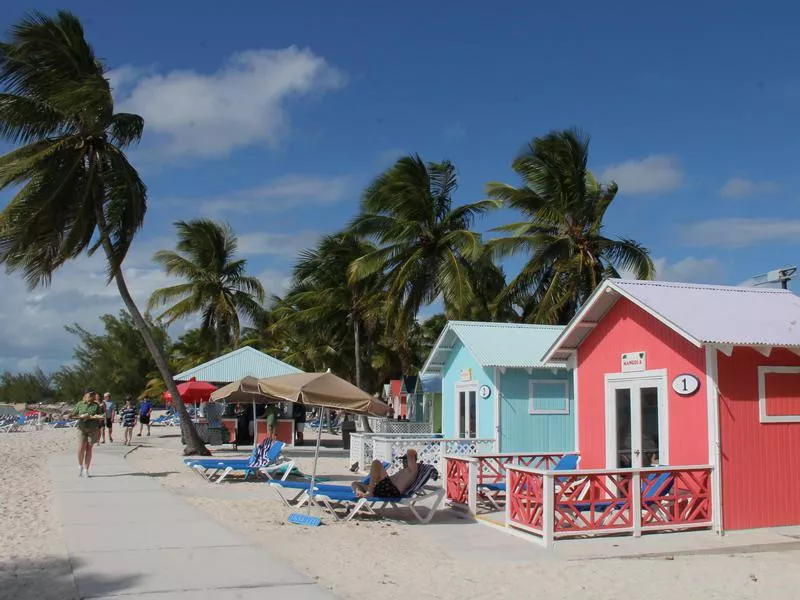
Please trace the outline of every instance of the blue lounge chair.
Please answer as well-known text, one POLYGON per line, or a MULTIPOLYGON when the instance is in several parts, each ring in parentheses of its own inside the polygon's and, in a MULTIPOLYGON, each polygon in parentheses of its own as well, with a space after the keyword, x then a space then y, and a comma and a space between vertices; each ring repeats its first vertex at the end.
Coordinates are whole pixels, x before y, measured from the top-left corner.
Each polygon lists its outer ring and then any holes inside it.
POLYGON ((263 460, 259 458, 260 454, 259 449, 264 450, 261 445, 255 447, 249 458, 243 459, 185 459, 186 464, 205 479, 209 481, 213 481, 218 484, 225 480, 232 473, 239 472, 243 473, 245 478, 262 473, 270 479, 277 474, 282 474, 282 478, 286 479, 296 468, 294 461, 282 459, 281 453, 285 444, 279 440, 271 443, 263 460))
MULTIPOLYGON (((290 481, 285 479, 277 480, 272 479, 267 482, 269 486, 275 493, 281 502, 289 508, 302 506, 308 501, 311 489, 311 481, 290 481), (281 493, 282 490, 290 490, 295 494, 289 499, 281 493)), ((352 493, 352 487, 349 485, 335 484, 327 484, 316 481, 313 489, 320 492, 335 492, 352 493)), ((370 474, 361 479, 362 484, 368 485, 370 480, 370 474)), ((383 462, 384 469, 388 468, 391 463, 383 462)))
MULTIPOLYGON (((500 496, 505 494, 507 490, 505 481, 500 482, 486 483, 478 483, 477 490, 478 494, 489 502, 495 510, 502 510, 500 496)), ((566 454, 560 458, 552 470, 559 471, 565 471, 576 470, 580 461, 580 455, 576 454, 566 454)), ((563 478, 557 478, 557 483, 563 482, 563 478)))
POLYGON ((438 479, 438 472, 432 465, 420 464, 417 478, 402 496, 395 498, 369 497, 358 497, 352 490, 331 492, 313 490, 311 500, 327 509, 336 520, 348 521, 354 518, 362 509, 371 514, 377 514, 372 506, 377 505, 400 507, 408 507, 414 516, 423 524, 428 523, 434 515, 445 496, 445 490, 440 487, 432 487, 427 485, 429 481, 438 479), (429 498, 434 498, 434 503, 425 515, 419 513, 416 504, 429 498), (337 514, 336 506, 350 508, 342 518, 337 514))

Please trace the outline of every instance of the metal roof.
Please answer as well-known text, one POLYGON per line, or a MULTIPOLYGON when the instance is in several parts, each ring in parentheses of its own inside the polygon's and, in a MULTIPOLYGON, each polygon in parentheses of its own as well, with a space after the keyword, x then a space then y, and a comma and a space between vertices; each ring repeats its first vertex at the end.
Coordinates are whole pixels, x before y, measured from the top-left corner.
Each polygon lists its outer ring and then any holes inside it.
POLYGON ((566 367, 562 364, 544 364, 542 356, 563 330, 563 326, 534 325, 528 324, 450 321, 445 327, 421 370, 421 375, 436 375, 441 374, 449 354, 453 350, 456 340, 460 341, 480 365, 486 367, 491 366, 513 368, 566 367))
POLYGON ((650 281, 610 279, 602 283, 545 354, 545 360, 563 361, 568 358, 592 330, 593 326, 607 313, 620 298, 626 298, 696 345, 773 347, 784 347, 800 350, 800 298, 789 290, 650 281))
POLYGON ((248 346, 245 346, 176 375, 174 380, 185 381, 193 377, 200 381, 205 381, 217 383, 229 383, 250 376, 258 378, 264 378, 302 372, 302 371, 267 354, 248 346))

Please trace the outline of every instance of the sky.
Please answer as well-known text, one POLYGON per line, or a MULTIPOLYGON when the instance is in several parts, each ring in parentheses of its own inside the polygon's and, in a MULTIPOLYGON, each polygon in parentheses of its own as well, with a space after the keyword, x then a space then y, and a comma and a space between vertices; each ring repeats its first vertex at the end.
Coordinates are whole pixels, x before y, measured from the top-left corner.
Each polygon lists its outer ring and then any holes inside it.
MULTIPOLYGON (((795 30, 800 8, 785 2, 584 2, 559 3, 451 1, 208 1, 178 2, 83 0, 62 3, 16 0, 0 3, 0 28, 5 39, 9 27, 28 11, 67 8, 82 18, 88 39, 109 69, 117 110, 141 114, 146 119, 144 140, 128 154, 149 187, 147 220, 127 260, 125 273, 136 298, 143 304, 152 291, 171 282, 150 259, 156 250, 175 247, 174 221, 208 216, 231 223, 252 274, 259 276, 270 294, 285 291, 297 252, 347 224, 357 211, 360 194, 369 181, 403 154, 415 152, 428 161, 451 160, 460 172, 456 204, 482 200, 487 181, 519 182, 509 164, 530 140, 554 130, 576 126, 591 136, 590 167, 602 181, 615 180, 621 189, 606 219, 605 234, 636 239, 649 249, 662 280, 737 284, 753 275, 800 262, 800 203, 796 132, 800 121, 800 47, 795 30)), ((71 359, 75 339, 63 326, 76 322, 93 332, 100 329, 99 315, 122 308, 115 288, 106 286, 100 255, 63 266, 48 289, 27 290, 20 276, 0 273, 0 370, 56 369, 71 359)), ((519 220, 515 213, 501 209, 475 224, 489 239, 492 227, 519 220)), ((522 258, 505 264, 512 277, 522 258)), ((173 325, 175 336, 195 323, 173 325)), ((0 192, 0 208, 12 195, 0 192)))

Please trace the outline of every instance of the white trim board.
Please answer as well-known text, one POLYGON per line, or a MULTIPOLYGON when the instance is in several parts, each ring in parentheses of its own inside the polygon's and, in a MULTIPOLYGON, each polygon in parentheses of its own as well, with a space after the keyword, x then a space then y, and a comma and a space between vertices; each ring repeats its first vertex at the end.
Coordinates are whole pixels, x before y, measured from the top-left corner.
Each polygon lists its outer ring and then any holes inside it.
POLYGON ((800 423, 800 414, 796 415, 767 415, 766 379, 766 375, 774 373, 785 374, 793 374, 800 375, 800 367, 778 366, 758 366, 758 373, 759 414, 761 424, 768 423, 800 423))

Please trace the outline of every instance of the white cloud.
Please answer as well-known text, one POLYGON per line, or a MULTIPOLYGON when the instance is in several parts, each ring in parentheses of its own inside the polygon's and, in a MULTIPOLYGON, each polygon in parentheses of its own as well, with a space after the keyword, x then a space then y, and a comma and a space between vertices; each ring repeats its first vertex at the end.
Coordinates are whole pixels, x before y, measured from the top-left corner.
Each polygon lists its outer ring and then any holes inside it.
POLYGON ((124 66, 108 74, 113 86, 118 88, 118 110, 140 114, 145 118, 145 135, 155 134, 160 138, 166 154, 175 157, 195 156, 206 157, 224 156, 236 148, 265 143, 275 144, 286 131, 288 120, 285 105, 290 98, 339 88, 345 84, 346 75, 309 50, 293 47, 277 50, 252 50, 234 54, 222 68, 210 74, 187 70, 145 75, 135 67, 124 66))
POLYGON ((266 269, 256 276, 262 283, 268 295, 272 295, 283 296, 290 286, 292 279, 291 275, 275 269, 266 269))
POLYGON ((719 191, 720 196, 732 198, 742 198, 757 195, 763 195, 773 193, 778 189, 778 185, 774 182, 770 181, 765 181, 759 182, 743 178, 733 177, 724 184, 719 191))
POLYGON ((656 279, 663 281, 698 283, 717 283, 723 278, 723 265, 715 258, 696 258, 690 256, 673 263, 669 262, 667 258, 655 258, 654 262, 656 270, 656 279))
POLYGON ((760 218, 724 218, 707 220, 683 226, 680 236, 681 240, 685 245, 694 246, 710 246, 730 248, 739 248, 766 242, 773 243, 800 242, 800 220, 760 218))
POLYGON ((348 190, 349 179, 343 176, 327 177, 300 175, 287 175, 257 187, 238 190, 210 197, 189 199, 176 199, 177 202, 188 202, 199 207, 204 214, 211 214, 267 212, 276 213, 299 207, 332 205, 344 199, 348 190))
POLYGON ((293 233, 259 232, 238 234, 238 248, 240 253, 246 255, 275 255, 294 258, 302 250, 315 246, 321 234, 315 231, 301 231, 293 233))
POLYGON ((675 159, 667 155, 652 155, 640 160, 629 160, 606 168, 601 174, 600 179, 604 181, 615 181, 619 186, 621 194, 646 194, 667 191, 680 187, 683 182, 684 173, 675 159))

